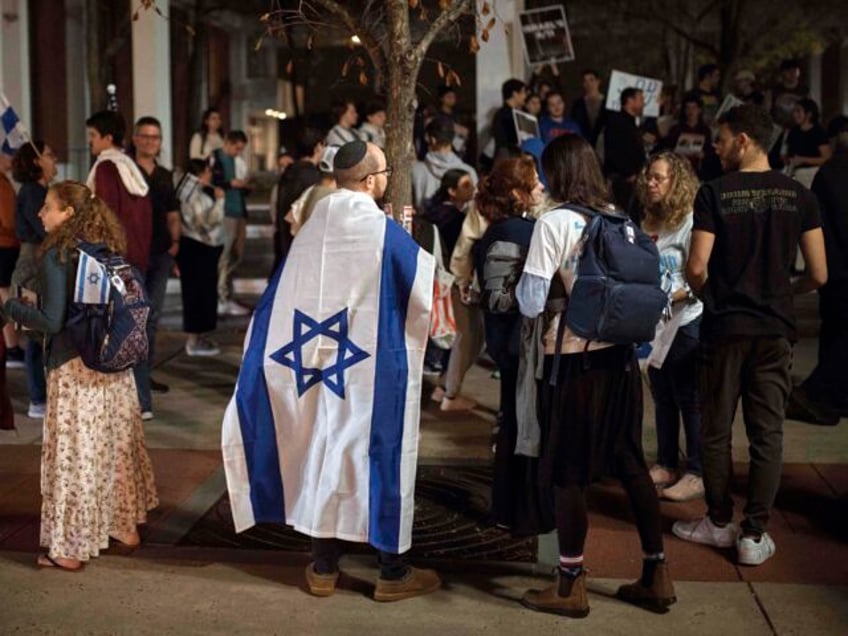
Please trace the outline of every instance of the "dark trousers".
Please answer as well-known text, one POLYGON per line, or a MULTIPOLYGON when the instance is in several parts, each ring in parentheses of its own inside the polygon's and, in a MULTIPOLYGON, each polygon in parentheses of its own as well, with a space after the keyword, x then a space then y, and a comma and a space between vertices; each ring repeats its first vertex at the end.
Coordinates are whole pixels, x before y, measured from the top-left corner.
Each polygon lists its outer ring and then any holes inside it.
POLYGON ((211 246, 184 236, 180 240, 180 250, 177 257, 180 273, 181 291, 183 310, 183 330, 190 334, 202 334, 215 330, 217 326, 217 310, 218 294, 217 290, 218 264, 224 246, 211 246))
POLYGON ((818 290, 821 325, 819 337, 818 360, 817 366, 803 384, 804 389, 810 398, 831 408, 842 409, 848 407, 848 382, 846 378, 845 364, 848 359, 848 281, 839 281, 827 284, 818 290))
MULTIPOLYGON (((331 574, 337 572, 339 560, 344 551, 344 542, 334 538, 325 539, 312 537, 311 542, 315 573, 321 574, 331 574)), ((400 580, 408 573, 409 567, 407 554, 394 554, 382 551, 378 551, 377 555, 380 568, 380 578, 387 580, 400 580)))
POLYGON ((46 383, 43 346, 41 336, 31 332, 28 336, 25 353, 26 379, 31 403, 36 404, 46 404, 46 383))
POLYGON ((155 351, 155 337, 158 323, 164 304, 168 279, 173 263, 173 257, 167 252, 151 255, 145 275, 145 287, 151 307, 146 329, 147 333, 149 352, 147 362, 138 364, 133 368, 140 405, 142 411, 148 411, 152 409, 152 401, 150 391, 150 373, 153 363, 155 351))
POLYGON ((746 502, 742 531, 757 535, 765 530, 780 482, 782 463, 783 425, 786 405, 791 388, 791 345, 785 337, 737 337, 713 343, 702 343, 699 362, 699 389, 703 399, 701 404, 704 481, 709 516, 715 523, 726 524, 732 520, 733 504, 731 497, 732 465, 731 446, 733 421, 738 402, 741 395, 744 421, 749 444, 750 461, 746 502))
POLYGON ((682 327, 678 331, 661 368, 648 367, 648 372, 655 409, 655 417, 658 451, 657 464, 669 469, 676 469, 679 462, 679 424, 682 417, 686 441, 686 452, 685 471, 701 476, 702 472, 700 435, 700 410, 698 400, 697 372, 698 332, 699 319, 682 327))

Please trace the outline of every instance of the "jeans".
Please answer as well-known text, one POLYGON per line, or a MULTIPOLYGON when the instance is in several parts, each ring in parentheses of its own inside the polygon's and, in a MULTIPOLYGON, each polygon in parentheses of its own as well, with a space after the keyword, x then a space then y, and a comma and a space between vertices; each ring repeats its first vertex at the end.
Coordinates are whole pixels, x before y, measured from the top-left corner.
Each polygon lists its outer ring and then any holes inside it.
POLYGON ((700 318, 679 329, 661 368, 648 367, 648 373, 654 401, 658 451, 657 464, 668 469, 676 469, 678 465, 679 441, 679 424, 682 416, 686 442, 685 471, 701 476, 702 472, 700 434, 700 409, 698 401, 697 370, 698 335, 700 318))
POLYGON ((26 379, 31 403, 40 405, 46 403, 46 384, 43 347, 41 339, 29 336, 28 338, 25 350, 25 367, 26 379))
POLYGON ((218 263, 218 301, 222 303, 230 301, 232 293, 232 278, 235 270, 241 262, 243 256, 246 237, 246 218, 224 217, 225 239, 223 250, 218 263))
POLYGON ((750 464, 748 474, 747 499, 743 513, 742 531, 756 535, 765 531, 779 486, 782 468, 783 425, 786 405, 792 385, 790 373, 792 351, 789 341, 783 337, 744 337, 740 336, 713 343, 702 343, 699 362, 699 393, 706 397, 701 404, 704 483, 708 514, 715 523, 722 525, 732 521, 733 507, 730 491, 732 479, 732 458, 731 453, 732 425, 738 401, 741 395, 744 420, 749 446, 750 464))
POLYGON ((155 255, 151 255, 145 275, 145 287, 151 306, 146 328, 149 348, 148 361, 137 365, 133 368, 141 411, 152 411, 152 400, 150 390, 150 370, 154 361, 156 328, 164 306, 168 278, 173 264, 173 257, 167 252, 155 255))
MULTIPOLYGON (((338 563, 343 551, 344 542, 338 539, 331 539, 312 538, 312 552, 315 572, 319 574, 331 574, 338 571, 338 563)), ((407 554, 394 554, 378 550, 378 563, 380 567, 380 577, 385 580, 401 580, 409 571, 407 554)))

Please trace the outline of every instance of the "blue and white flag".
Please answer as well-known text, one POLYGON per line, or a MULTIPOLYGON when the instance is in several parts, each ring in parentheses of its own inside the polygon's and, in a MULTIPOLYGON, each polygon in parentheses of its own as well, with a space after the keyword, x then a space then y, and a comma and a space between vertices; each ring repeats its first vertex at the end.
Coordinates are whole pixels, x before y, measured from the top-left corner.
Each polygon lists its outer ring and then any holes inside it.
POLYGON ((4 96, 0 93, 0 144, 3 153, 12 154, 18 148, 28 142, 29 138, 26 129, 9 103, 4 96))
POLYGON ((222 442, 225 468, 235 529, 240 532, 260 522, 285 523, 310 536, 368 543, 381 550, 396 553, 410 549, 420 414, 421 379, 432 302, 434 262, 397 223, 387 218, 367 194, 341 190, 321 200, 294 241, 285 264, 277 271, 256 309, 245 342, 244 356, 235 392, 224 416, 222 442))
POLYGON ((98 260, 92 257, 82 250, 78 250, 79 258, 75 282, 74 297, 74 302, 89 304, 104 304, 108 302, 111 285, 107 270, 98 260))

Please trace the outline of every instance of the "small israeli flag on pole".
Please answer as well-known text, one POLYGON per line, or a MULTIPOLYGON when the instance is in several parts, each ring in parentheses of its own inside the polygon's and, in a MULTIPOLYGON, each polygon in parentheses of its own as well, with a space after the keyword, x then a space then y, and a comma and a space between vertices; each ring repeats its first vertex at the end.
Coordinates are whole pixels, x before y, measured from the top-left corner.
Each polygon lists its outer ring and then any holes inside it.
POLYGON ((0 92, 0 145, 6 154, 13 154, 13 151, 19 148, 29 141, 29 137, 25 127, 12 107, 4 95, 0 92))
POLYGON ((74 302, 88 304, 104 304, 108 302, 111 286, 108 273, 104 267, 96 259, 79 249, 79 260, 76 277, 74 296, 74 302))

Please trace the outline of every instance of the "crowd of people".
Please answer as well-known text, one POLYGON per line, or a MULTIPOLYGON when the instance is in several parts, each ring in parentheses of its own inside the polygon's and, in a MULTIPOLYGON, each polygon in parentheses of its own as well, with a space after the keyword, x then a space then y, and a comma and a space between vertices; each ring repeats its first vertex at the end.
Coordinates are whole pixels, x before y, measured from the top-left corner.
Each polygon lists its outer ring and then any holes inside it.
MULTIPOLYGON (((265 383, 264 358, 247 350, 223 436, 243 452, 241 421, 276 427, 269 400, 287 400, 285 434, 332 449, 313 461, 278 465, 288 484, 282 518, 311 536, 314 560, 305 573, 309 591, 321 597, 335 592, 344 540, 370 543, 380 551, 376 600, 391 601, 432 592, 441 585, 437 574, 408 563, 414 481, 418 404, 421 373, 431 373, 430 397, 444 411, 468 411, 476 404, 461 393, 464 376, 485 350, 497 369, 500 388, 493 461, 492 521, 518 536, 557 530, 560 558, 555 584, 522 597, 529 608, 577 618, 589 614, 584 563, 590 484, 606 476, 620 480, 630 502, 642 549, 642 576, 616 593, 621 600, 661 613, 677 600, 664 550, 659 498, 680 502, 705 497, 707 516, 672 525, 678 538, 736 550, 739 564, 759 566, 776 552, 767 526, 780 479, 785 414, 832 425, 848 411, 839 364, 848 351, 846 283, 848 117, 837 117, 824 130, 818 107, 801 83, 799 63, 786 61, 778 85, 762 92, 750 70, 735 75, 735 106, 723 109, 718 66, 704 65, 677 108, 675 90, 663 92, 659 118, 644 118, 645 93, 637 87, 622 90, 618 110, 607 109, 599 72, 582 73, 583 94, 570 103, 559 78, 504 81, 501 106, 491 118, 491 146, 477 158, 469 157, 469 128, 457 114, 457 92, 441 86, 437 104, 416 118, 416 164, 391 167, 384 156, 386 107, 379 98, 367 102, 362 125, 353 100, 334 103, 332 129, 298 129, 292 155, 281 152, 270 212, 274 228, 274 271, 248 339, 267 338, 275 299, 284 297, 311 335, 320 332, 340 347, 334 371, 303 367, 302 355, 273 354, 296 378, 265 383), (657 259, 656 284, 668 302, 650 342, 607 341, 583 335, 569 317, 585 300, 573 294, 588 228, 603 216, 621 219, 627 242, 648 236, 657 259), (789 376, 793 343, 798 339, 792 296, 820 288, 821 332, 818 366, 799 388, 789 376), (751 458, 746 504, 737 526, 730 497, 732 421, 741 398, 751 458), (341 271, 325 250, 377 240, 380 257, 363 260, 360 284, 341 291, 304 283, 341 271), (378 205, 393 170, 410 170, 415 216, 410 239, 378 205), (297 406, 309 391, 329 390, 365 410, 385 409, 377 433, 371 417, 340 409, 345 435, 327 436, 325 408, 297 406), (453 337, 426 343, 432 274, 448 281, 453 337), (643 370, 653 398, 657 436, 656 462, 649 467, 643 447, 643 370), (338 483, 339 465, 373 472, 369 497, 338 483), (374 356, 378 386, 344 383, 344 369, 374 356), (298 300, 342 315, 337 330, 302 312, 298 300), (520 139, 515 109, 538 119, 538 139, 520 139), (375 351, 362 351, 347 336, 363 337, 361 313, 370 317, 375 351), (383 284, 402 291, 368 302, 383 284), (370 439, 371 467, 359 466, 370 439)), ((129 549, 139 544, 138 526, 158 501, 141 422, 153 418, 152 392, 169 390, 150 376, 168 276, 179 272, 188 356, 216 356, 221 350, 210 338, 220 315, 246 315, 252 311, 233 299, 233 275, 244 254, 250 178, 242 155, 248 139, 241 130, 224 131, 219 111, 208 109, 190 144, 190 155, 179 183, 158 161, 163 129, 155 117, 139 117, 128 140, 121 115, 103 110, 85 120, 94 163, 86 183, 56 182, 56 158, 49 145, 37 140, 0 159, 0 299, 8 325, 2 341, 7 367, 25 366, 31 418, 43 418, 41 566, 77 570, 113 541, 129 549), (78 242, 98 243, 124 257, 142 275, 152 309, 147 325, 149 359, 122 373, 106 374, 85 367, 64 332, 78 242)), ((0 395, 0 427, 9 427, 9 401, 0 395)), ((245 443, 271 444, 261 431, 245 443)), ((245 506, 262 507, 266 491, 245 506)))

